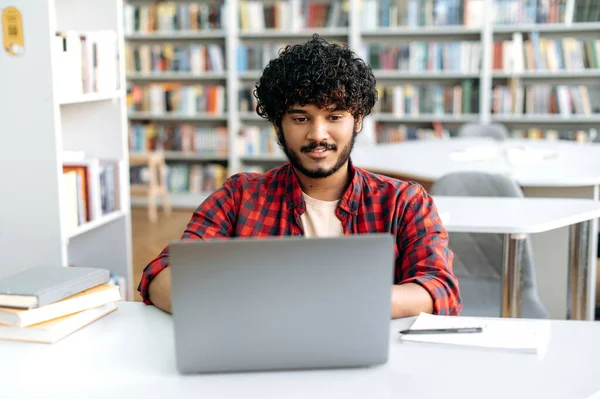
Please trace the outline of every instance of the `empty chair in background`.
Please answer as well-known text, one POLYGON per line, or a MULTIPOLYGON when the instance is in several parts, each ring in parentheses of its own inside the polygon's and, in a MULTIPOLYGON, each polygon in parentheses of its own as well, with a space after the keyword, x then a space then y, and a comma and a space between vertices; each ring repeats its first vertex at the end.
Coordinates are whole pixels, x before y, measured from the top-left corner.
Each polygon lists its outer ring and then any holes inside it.
POLYGON ((469 123, 461 126, 457 132, 458 137, 487 137, 492 138, 498 140, 505 140, 509 138, 509 133, 507 129, 504 125, 500 124, 490 124, 486 125, 475 123, 469 123))
MULTIPOLYGON (((463 305, 462 316, 496 317, 500 316, 501 307, 503 256, 504 239, 502 234, 463 233, 449 233, 449 248, 455 253, 454 272, 458 279, 463 305)), ((429 191, 430 195, 447 196, 508 197, 524 197, 522 190, 513 180, 500 175, 478 172, 457 172, 444 175, 433 184, 429 191)), ((531 239, 527 236, 522 255, 522 274, 523 290, 521 312, 522 318, 548 318, 548 313, 540 299, 537 291, 536 274, 531 239)))

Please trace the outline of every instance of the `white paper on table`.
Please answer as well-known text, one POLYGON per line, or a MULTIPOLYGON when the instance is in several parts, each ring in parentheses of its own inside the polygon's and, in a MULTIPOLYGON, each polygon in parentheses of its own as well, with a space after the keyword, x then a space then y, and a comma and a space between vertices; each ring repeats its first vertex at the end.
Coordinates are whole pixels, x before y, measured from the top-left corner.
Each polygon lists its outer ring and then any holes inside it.
POLYGON ((483 333, 459 333, 418 335, 402 334, 402 340, 408 342, 419 342, 498 349, 521 352, 543 354, 548 346, 551 330, 551 326, 549 320, 532 320, 501 318, 485 318, 454 316, 444 316, 421 313, 413 324, 410 329, 428 329, 474 327, 482 327, 483 333))

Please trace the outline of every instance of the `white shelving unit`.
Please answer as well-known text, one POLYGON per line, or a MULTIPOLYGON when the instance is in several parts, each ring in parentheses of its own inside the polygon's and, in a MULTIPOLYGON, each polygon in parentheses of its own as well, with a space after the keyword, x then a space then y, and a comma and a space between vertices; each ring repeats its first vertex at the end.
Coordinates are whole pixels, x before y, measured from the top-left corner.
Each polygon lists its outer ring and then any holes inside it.
POLYGON ((127 35, 127 40, 156 41, 181 40, 197 40, 220 39, 225 39, 228 33, 218 30, 213 31, 191 32, 170 32, 166 33, 160 32, 155 32, 143 34, 139 33, 132 33, 127 35))
POLYGON ((59 105, 79 104, 83 103, 103 101, 110 100, 116 100, 124 97, 124 91, 120 90, 119 91, 104 93, 92 93, 69 97, 69 96, 59 99, 59 105))
POLYGON ((71 83, 63 81, 69 74, 60 74, 64 64, 59 62, 55 36, 57 32, 73 31, 84 35, 91 32, 108 30, 116 32, 118 53, 123 55, 122 0, 91 0, 84 2, 73 0, 0 0, 0 11, 8 6, 16 7, 22 15, 25 51, 19 56, 12 56, 0 48, 0 73, 2 84, 0 92, 3 140, 0 150, 0 179, 3 183, 2 208, 0 212, 0 250, 2 254, 0 277, 37 265, 67 265, 104 268, 126 279, 126 298, 131 300, 133 292, 128 156, 128 146, 124 67, 123 58, 118 59, 118 90, 68 96, 63 89, 71 83), (66 205, 65 183, 62 178, 65 153, 83 153, 85 159, 116 162, 118 172, 115 189, 117 206, 113 211, 95 215, 75 228, 68 228, 64 215, 70 210, 66 205))
POLYGON ((131 73, 127 73, 127 80, 130 81, 157 82, 169 82, 173 81, 180 82, 193 82, 216 81, 226 81, 226 74, 211 73, 207 73, 203 75, 194 75, 190 73, 167 73, 153 74, 131 73))
MULTIPOLYGON (((452 26, 430 26, 365 29, 363 24, 365 17, 364 0, 348 0, 348 27, 306 29, 300 30, 287 29, 244 32, 239 27, 239 16, 241 0, 225 0, 227 21, 222 31, 131 34, 125 38, 133 45, 145 41, 149 43, 195 41, 195 43, 220 41, 224 43, 227 69, 226 74, 180 75, 171 73, 160 75, 131 73, 127 75, 132 83, 165 81, 190 82, 218 81, 226 85, 227 95, 227 114, 214 116, 152 115, 136 113, 130 115, 130 121, 182 122, 199 123, 226 121, 229 133, 229 155, 227 159, 230 175, 250 166, 259 165, 267 167, 277 166, 285 158, 238 155, 237 134, 242 125, 265 126, 266 122, 254 113, 238 111, 238 90, 243 87, 252 87, 259 77, 260 69, 237 73, 237 46, 241 43, 292 43, 305 42, 314 32, 332 41, 344 41, 364 59, 369 60, 363 52, 364 43, 392 44, 407 43, 415 41, 475 41, 481 44, 481 65, 478 71, 463 73, 445 71, 416 73, 394 70, 374 69, 378 83, 385 84, 426 83, 457 84, 465 79, 475 80, 479 84, 478 99, 479 112, 474 114, 453 115, 423 114, 416 116, 396 116, 390 113, 374 113, 365 120, 362 131, 357 138, 357 145, 375 143, 375 123, 400 124, 428 127, 434 122, 440 122, 444 127, 455 128, 465 123, 472 122, 488 123, 497 122, 505 123, 509 129, 526 127, 538 124, 551 128, 600 127, 600 115, 585 117, 576 115, 568 119, 555 115, 492 115, 492 90, 495 84, 517 78, 523 85, 541 83, 588 84, 600 81, 600 70, 583 70, 579 72, 540 73, 527 71, 520 74, 513 74, 493 70, 493 44, 495 40, 509 40, 516 31, 526 35, 534 31, 539 32, 540 36, 588 38, 600 39, 600 22, 572 23, 494 25, 492 20, 493 0, 485 0, 483 19, 478 27, 452 26)), ((589 92, 592 105, 600 103, 600 90, 589 92)), ((128 0, 132 5, 150 4, 149 0, 128 0)), ((178 201, 182 194, 173 194, 173 203, 187 203, 188 199, 178 201)), ((172 161, 182 161, 173 157, 166 157, 172 161)), ((200 156, 197 161, 204 162, 205 158, 200 156)), ((189 2, 184 0, 178 0, 178 4, 189 2)), ((253 0, 269 4, 266 0, 253 0)), ((191 161, 187 154, 184 159, 191 161)))
POLYGON ((176 114, 174 113, 170 114, 166 113, 160 114, 145 112, 132 112, 128 114, 130 120, 137 120, 168 121, 174 121, 197 122, 206 122, 210 121, 221 122, 228 120, 228 115, 218 115, 198 113, 194 114, 176 114))

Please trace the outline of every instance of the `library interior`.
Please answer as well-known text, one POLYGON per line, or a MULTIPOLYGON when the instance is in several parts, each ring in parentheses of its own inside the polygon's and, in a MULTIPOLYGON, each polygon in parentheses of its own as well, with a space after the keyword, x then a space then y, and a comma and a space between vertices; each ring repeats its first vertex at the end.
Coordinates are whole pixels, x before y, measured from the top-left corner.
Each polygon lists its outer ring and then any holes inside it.
POLYGON ((0 0, 0 179, 4 186, 0 211, 0 391, 5 398, 207 397, 216 398, 481 398, 600 398, 600 382, 593 367, 600 355, 600 0, 0 0), (448 373, 440 361, 457 370, 448 373))

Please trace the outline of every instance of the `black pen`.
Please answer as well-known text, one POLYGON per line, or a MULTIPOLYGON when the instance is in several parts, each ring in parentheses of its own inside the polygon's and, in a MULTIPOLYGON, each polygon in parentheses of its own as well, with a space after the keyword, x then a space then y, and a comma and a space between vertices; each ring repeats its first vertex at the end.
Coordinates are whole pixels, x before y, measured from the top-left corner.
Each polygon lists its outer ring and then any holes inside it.
POLYGON ((460 333, 479 333, 484 330, 480 327, 466 327, 464 328, 450 328, 432 329, 428 329, 404 330, 400 331, 400 334, 406 334, 404 335, 413 334, 437 334, 460 333))

